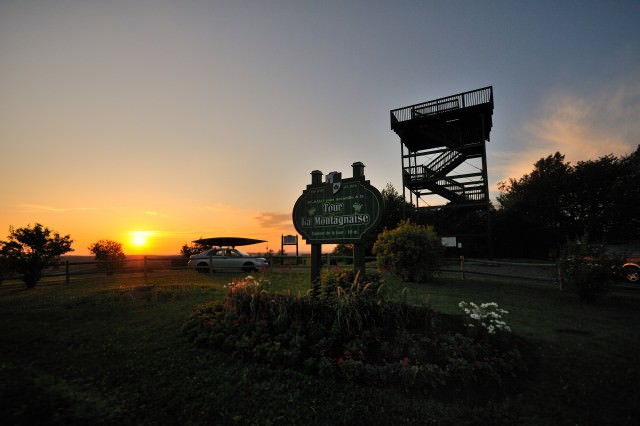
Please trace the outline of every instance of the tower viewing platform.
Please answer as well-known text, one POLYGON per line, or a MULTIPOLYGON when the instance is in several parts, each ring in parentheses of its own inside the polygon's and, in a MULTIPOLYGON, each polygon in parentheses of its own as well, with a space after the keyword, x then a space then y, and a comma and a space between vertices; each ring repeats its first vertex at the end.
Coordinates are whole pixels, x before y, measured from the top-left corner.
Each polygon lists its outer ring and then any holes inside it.
POLYGON ((489 141, 492 125, 493 105, 493 88, 491 86, 396 109, 390 111, 391 128, 400 138, 402 146, 403 184, 416 198, 416 207, 419 200, 426 200, 427 196, 436 195, 447 200, 453 205, 475 205, 488 203, 488 187, 487 183, 485 142, 489 141))
POLYGON ((403 144, 412 152, 424 149, 443 146, 458 148, 462 146, 489 140, 489 136, 492 125, 493 105, 493 93, 492 86, 479 89, 405 107, 391 110, 390 114, 391 122, 391 128, 401 139, 403 144))

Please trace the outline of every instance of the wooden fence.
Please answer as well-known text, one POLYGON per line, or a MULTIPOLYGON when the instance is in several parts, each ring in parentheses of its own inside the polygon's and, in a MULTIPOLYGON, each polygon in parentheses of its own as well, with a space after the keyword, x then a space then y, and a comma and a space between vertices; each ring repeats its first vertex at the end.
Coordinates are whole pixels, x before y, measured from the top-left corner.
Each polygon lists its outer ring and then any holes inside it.
MULTIPOLYGON (((105 263, 100 261, 78 261, 62 260, 57 266, 46 269, 41 276, 41 278, 50 278, 63 277, 65 282, 69 283, 72 276, 77 276, 101 274, 142 274, 146 277, 147 274, 154 270, 178 270, 187 268, 187 262, 180 256, 133 256, 125 259, 120 263, 120 267, 110 271, 106 271, 104 267, 105 263)), ((0 284, 3 280, 16 279, 22 279, 21 275, 17 274, 0 276, 0 284)))
MULTIPOLYGON (((474 259, 462 257, 456 258, 446 258, 437 272, 464 280, 472 276, 487 276, 503 278, 522 279, 552 284, 558 284, 557 266, 553 262, 502 261, 483 259, 474 259)), ((152 273, 162 271, 174 271, 187 270, 187 259, 180 256, 138 256, 125 259, 121 267, 110 273, 115 274, 142 274, 145 278, 152 273)), ((66 283, 70 282, 72 277, 77 276, 107 273, 104 268, 104 263, 96 261, 71 261, 67 260, 61 262, 59 267, 46 270, 42 278, 63 278, 66 283)), ((293 256, 269 256, 268 261, 272 268, 292 268, 309 269, 310 263, 310 255, 293 256)), ((353 260, 350 256, 336 256, 329 254, 322 254, 323 267, 333 267, 350 268, 353 260)), ((13 274, 4 277, 0 276, 0 283, 5 279, 21 279, 20 275, 13 274)), ((375 257, 367 257, 366 261, 371 264, 375 262, 375 257)))
POLYGON ((548 262, 532 261, 497 260, 466 258, 461 256, 455 259, 451 258, 446 260, 445 264, 438 271, 442 273, 451 273, 456 275, 463 280, 470 276, 485 276, 512 279, 535 281, 552 284, 559 284, 557 263, 548 262))

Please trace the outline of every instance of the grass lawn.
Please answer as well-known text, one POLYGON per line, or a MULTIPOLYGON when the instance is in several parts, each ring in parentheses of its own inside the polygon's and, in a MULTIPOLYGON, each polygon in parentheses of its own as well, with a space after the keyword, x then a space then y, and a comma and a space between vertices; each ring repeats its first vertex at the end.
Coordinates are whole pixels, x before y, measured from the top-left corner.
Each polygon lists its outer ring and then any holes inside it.
MULTIPOLYGON (((209 275, 183 272, 149 274, 148 282, 154 287, 145 289, 142 277, 121 275, 76 277, 70 284, 45 282, 30 291, 17 281, 0 283, 0 418, 4 424, 438 424, 612 425, 637 424, 640 418, 640 370, 636 359, 640 351, 640 292, 614 292, 597 305, 584 304, 575 296, 538 283, 440 278, 428 284, 406 284, 387 277, 384 288, 390 296, 412 303, 426 303, 444 313, 459 313, 458 301, 495 302, 511 312, 506 319, 516 334, 527 340, 535 364, 520 392, 502 400, 475 405, 426 398, 391 389, 365 387, 313 377, 298 372, 239 362, 221 353, 192 346, 181 334, 181 326, 193 307, 223 295, 223 286, 235 276, 230 273, 209 275)), ((283 269, 269 273, 273 291, 306 293, 308 272, 283 269)))

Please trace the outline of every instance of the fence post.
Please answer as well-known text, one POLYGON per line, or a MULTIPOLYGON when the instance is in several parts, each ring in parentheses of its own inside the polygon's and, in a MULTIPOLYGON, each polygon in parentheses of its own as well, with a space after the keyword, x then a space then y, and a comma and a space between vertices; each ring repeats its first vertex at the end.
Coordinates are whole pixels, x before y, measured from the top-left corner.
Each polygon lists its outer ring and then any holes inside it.
POLYGON ((556 279, 559 286, 560 290, 564 290, 564 280, 563 282, 561 267, 559 262, 556 262, 556 279))
POLYGON ((147 279, 147 256, 145 255, 143 259, 143 272, 144 280, 146 283, 147 279))
POLYGON ((464 257, 462 254, 460 257, 460 264, 461 278, 464 282, 465 279, 464 264, 464 257))
POLYGON ((65 283, 68 284, 70 283, 70 275, 69 260, 65 261, 65 283))

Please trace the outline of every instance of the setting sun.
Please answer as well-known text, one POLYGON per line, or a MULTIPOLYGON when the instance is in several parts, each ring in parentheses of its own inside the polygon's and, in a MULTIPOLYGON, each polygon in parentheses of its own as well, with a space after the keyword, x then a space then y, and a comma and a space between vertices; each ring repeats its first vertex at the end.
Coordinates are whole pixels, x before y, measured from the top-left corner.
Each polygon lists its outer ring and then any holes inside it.
POLYGON ((129 234, 131 234, 131 239, 130 241, 132 245, 139 248, 148 245, 149 240, 148 242, 149 237, 152 233, 148 231, 133 231, 129 234))

